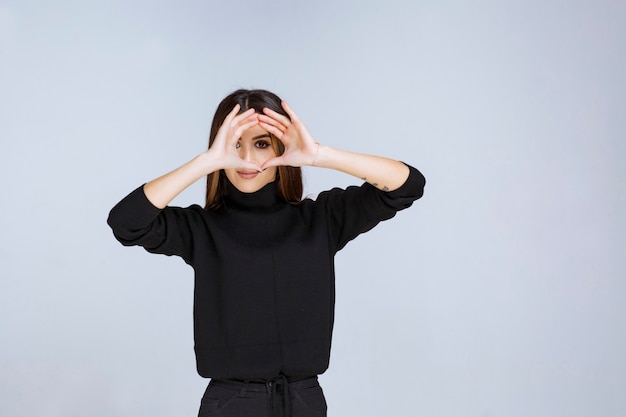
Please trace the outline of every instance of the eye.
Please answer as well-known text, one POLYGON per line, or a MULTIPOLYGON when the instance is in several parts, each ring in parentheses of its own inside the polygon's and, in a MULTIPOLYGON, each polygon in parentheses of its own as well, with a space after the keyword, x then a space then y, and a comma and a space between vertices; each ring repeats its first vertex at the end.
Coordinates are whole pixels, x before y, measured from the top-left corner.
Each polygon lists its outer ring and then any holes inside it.
POLYGON ((264 149, 270 146, 270 144, 268 141, 262 140, 260 140, 256 142, 255 145, 257 148, 264 149))

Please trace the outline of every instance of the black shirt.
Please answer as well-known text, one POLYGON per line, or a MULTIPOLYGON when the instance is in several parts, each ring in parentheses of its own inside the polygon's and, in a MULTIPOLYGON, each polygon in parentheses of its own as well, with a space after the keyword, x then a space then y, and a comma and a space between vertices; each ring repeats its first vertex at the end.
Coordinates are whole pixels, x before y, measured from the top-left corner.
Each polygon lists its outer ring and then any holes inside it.
POLYGON ((400 188, 391 192, 384 192, 366 183, 359 187, 337 188, 321 193, 316 200, 306 199, 298 204, 287 204, 276 195, 274 182, 254 193, 242 193, 230 184, 223 206, 208 212, 196 204, 186 208, 168 207, 161 210, 151 204, 140 187, 119 202, 110 212, 108 222, 118 240, 125 245, 142 245, 148 252, 181 256, 195 270, 194 309, 194 330, 197 371, 203 377, 241 379, 270 379, 282 374, 289 376, 309 376, 323 373, 328 368, 334 315, 334 255, 352 239, 403 209, 422 196, 425 180, 420 172, 410 166, 410 176, 400 188))

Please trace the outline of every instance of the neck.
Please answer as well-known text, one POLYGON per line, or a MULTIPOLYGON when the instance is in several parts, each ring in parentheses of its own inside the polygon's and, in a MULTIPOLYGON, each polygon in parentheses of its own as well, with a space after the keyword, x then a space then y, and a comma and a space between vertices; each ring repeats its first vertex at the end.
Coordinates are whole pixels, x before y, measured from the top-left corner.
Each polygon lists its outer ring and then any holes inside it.
POLYGON ((245 193, 239 190, 227 180, 227 192, 224 199, 227 207, 234 207, 257 210, 269 209, 282 203, 282 199, 278 195, 276 191, 277 184, 276 181, 269 183, 256 192, 249 193, 245 193))

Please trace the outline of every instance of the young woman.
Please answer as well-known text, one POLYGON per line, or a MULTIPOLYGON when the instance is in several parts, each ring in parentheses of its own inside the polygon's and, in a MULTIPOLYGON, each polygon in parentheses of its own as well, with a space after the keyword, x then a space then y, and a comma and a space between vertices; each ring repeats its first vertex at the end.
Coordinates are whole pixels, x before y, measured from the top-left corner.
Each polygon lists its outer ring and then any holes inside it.
POLYGON ((108 221, 117 239, 124 245, 142 245, 148 252, 181 256, 195 271, 194 308, 194 331, 197 372, 211 380, 201 402, 199 416, 284 416, 301 417, 326 416, 326 403, 316 377, 328 368, 334 313, 334 255, 352 239, 403 209, 422 196, 425 180, 419 171, 395 160, 339 150, 316 142, 293 111, 274 94, 263 90, 238 90, 226 97, 218 107, 212 124, 208 149, 184 165, 136 189, 111 210, 108 221), (362 179, 364 185, 322 192, 316 200, 302 199, 301 166, 313 166, 338 170, 362 179), (205 206, 169 207, 170 201, 192 183, 204 177, 208 179, 205 206))

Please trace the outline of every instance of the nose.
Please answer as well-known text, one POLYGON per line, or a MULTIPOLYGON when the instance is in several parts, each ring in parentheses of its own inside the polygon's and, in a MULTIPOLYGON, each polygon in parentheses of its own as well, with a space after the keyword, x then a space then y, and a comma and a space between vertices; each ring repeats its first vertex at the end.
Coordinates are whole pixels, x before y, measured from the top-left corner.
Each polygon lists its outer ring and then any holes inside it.
POLYGON ((254 159, 254 154, 251 148, 245 144, 241 144, 240 148, 239 149, 239 154, 240 158, 247 162, 255 162, 254 159))

